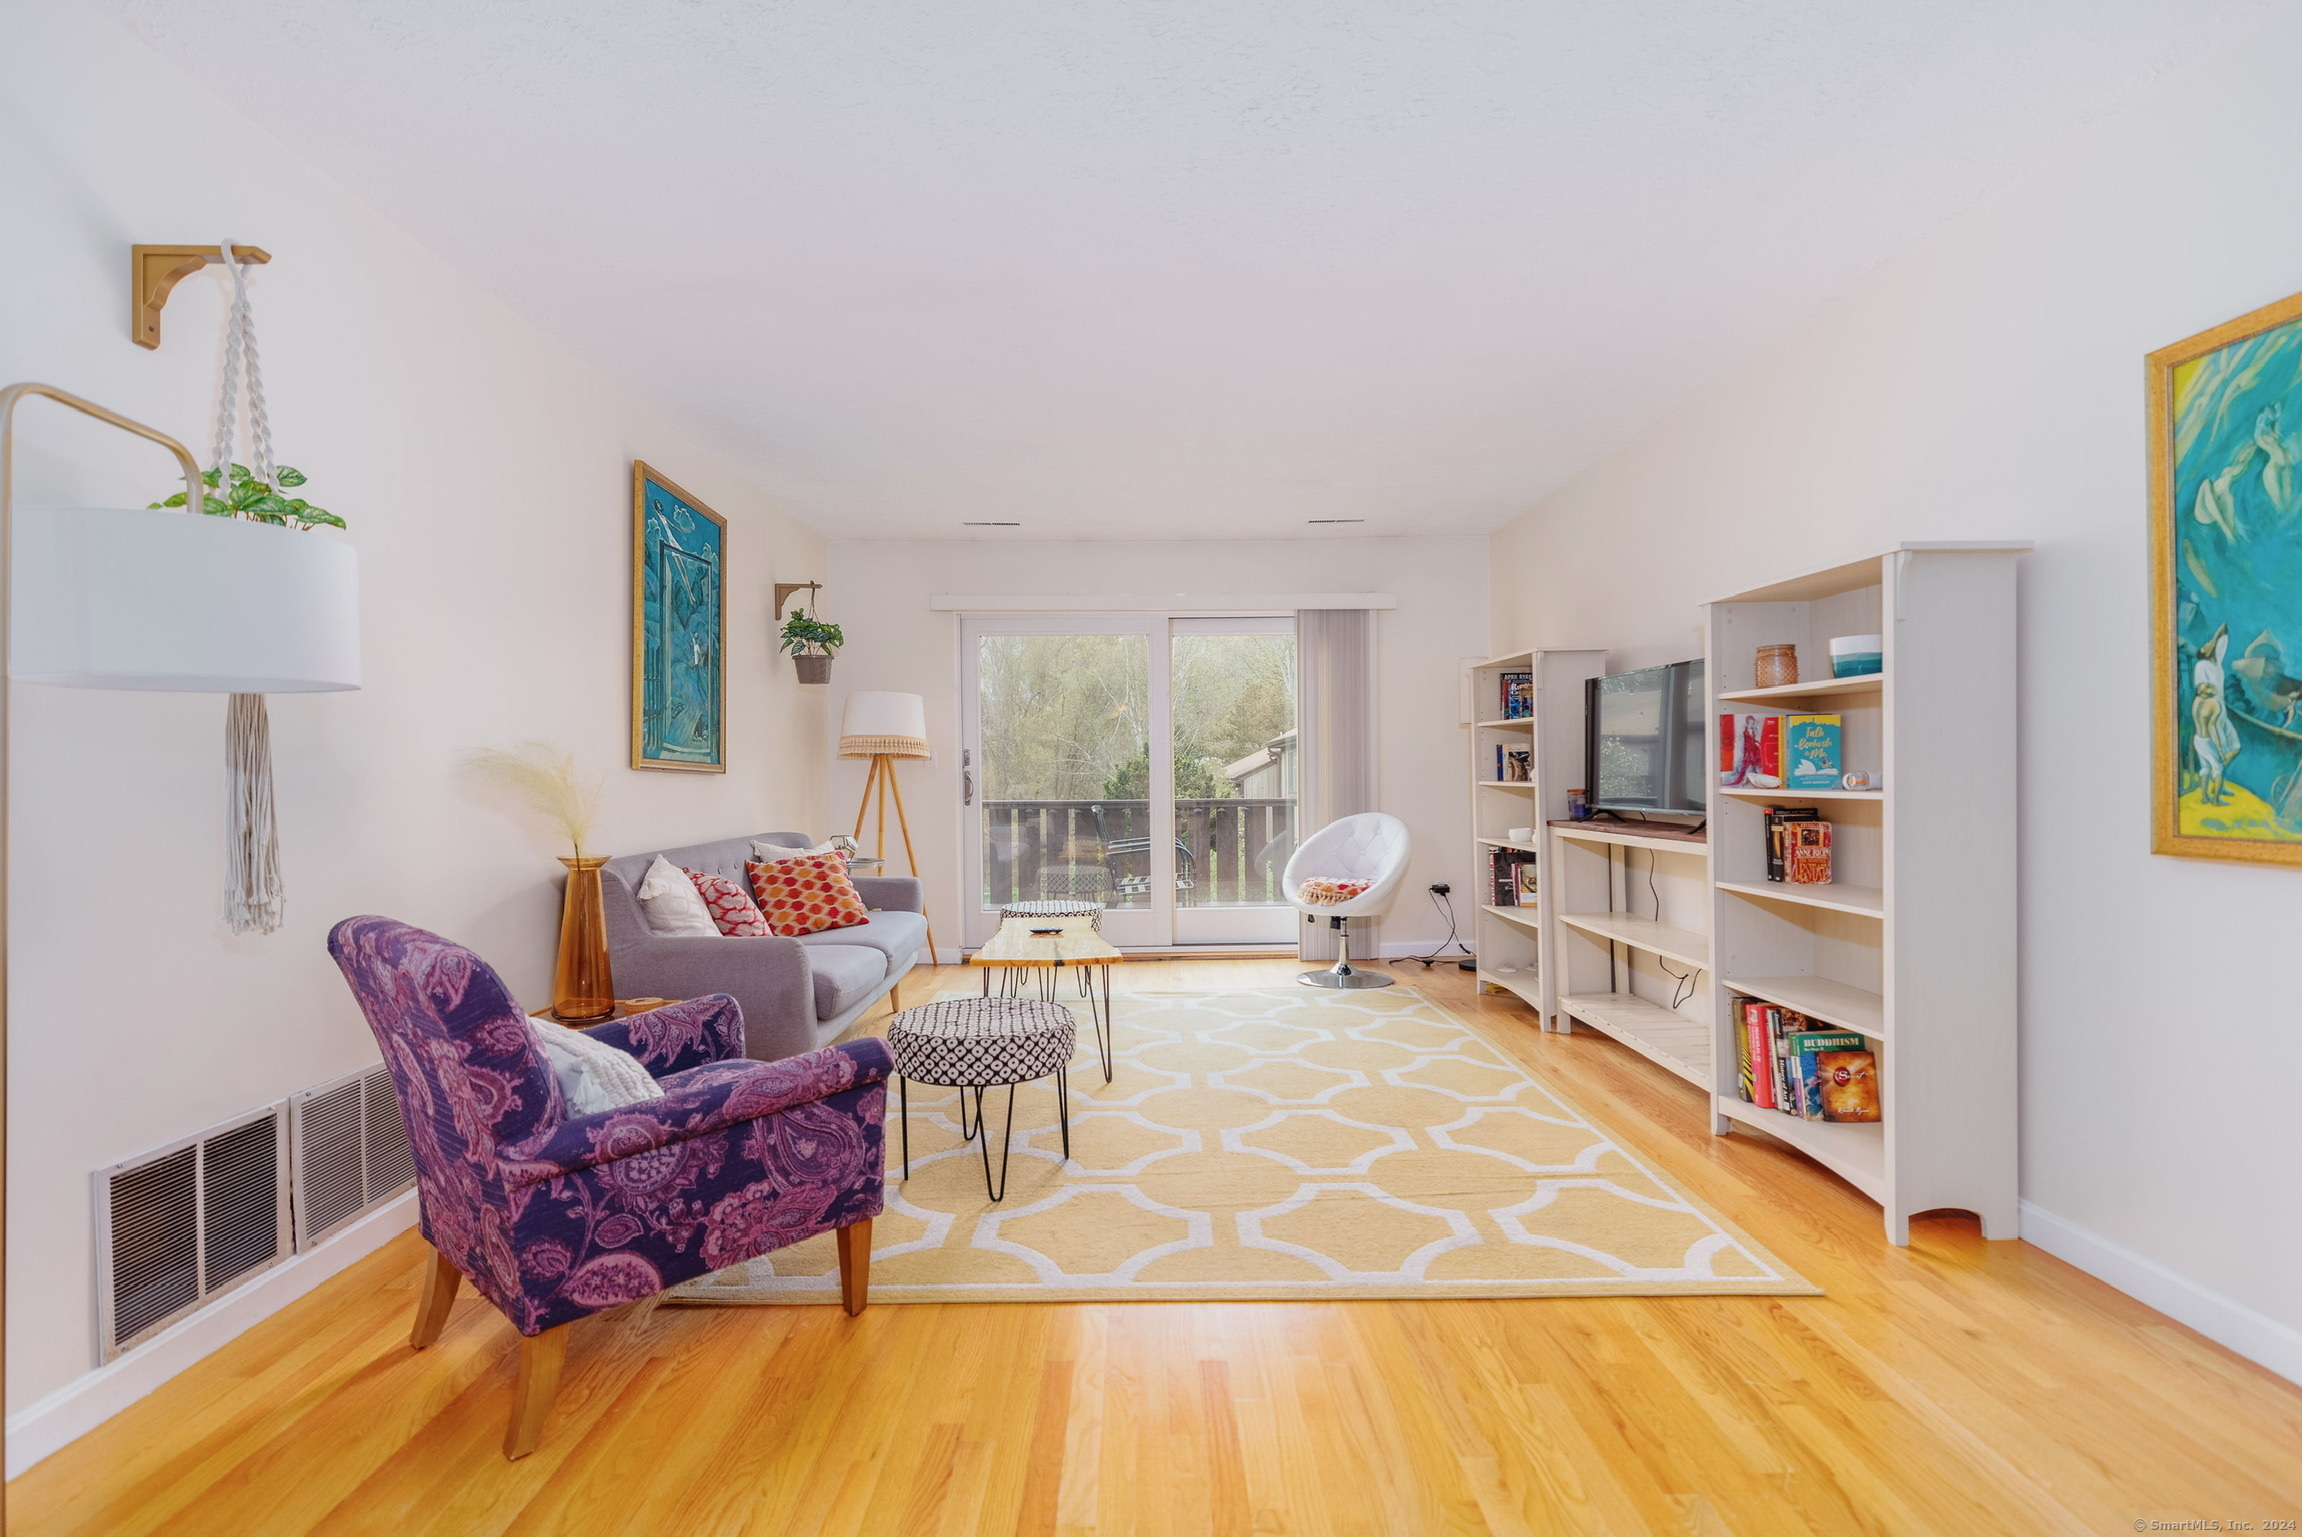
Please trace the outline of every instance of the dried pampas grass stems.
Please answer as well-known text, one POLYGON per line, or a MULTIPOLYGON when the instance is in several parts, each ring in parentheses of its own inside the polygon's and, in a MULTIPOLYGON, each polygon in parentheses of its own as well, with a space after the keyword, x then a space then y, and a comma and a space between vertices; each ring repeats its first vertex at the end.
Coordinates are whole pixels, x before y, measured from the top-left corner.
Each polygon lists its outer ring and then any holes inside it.
POLYGON ((519 797, 526 805, 552 823, 570 842, 578 859, 596 822, 602 780, 580 778, 572 752, 550 743, 530 741, 511 751, 488 748, 473 750, 465 761, 485 780, 519 797))

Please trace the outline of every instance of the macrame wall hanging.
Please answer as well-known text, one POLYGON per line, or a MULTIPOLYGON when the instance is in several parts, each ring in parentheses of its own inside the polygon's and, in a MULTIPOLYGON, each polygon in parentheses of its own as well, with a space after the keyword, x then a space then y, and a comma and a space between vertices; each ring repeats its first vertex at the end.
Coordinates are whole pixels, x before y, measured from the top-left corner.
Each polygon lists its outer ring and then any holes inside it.
MULTIPOLYGON (((225 917, 233 933, 272 933, 284 922, 284 888, 280 868, 267 703, 262 694, 232 694, 228 706, 226 740, 228 813, 225 917)), ((244 267, 235 257, 233 241, 222 243, 222 258, 234 288, 225 334, 222 374, 213 444, 216 487, 227 494, 231 488, 238 398, 244 369, 254 476, 265 486, 276 489, 276 476, 244 267)))

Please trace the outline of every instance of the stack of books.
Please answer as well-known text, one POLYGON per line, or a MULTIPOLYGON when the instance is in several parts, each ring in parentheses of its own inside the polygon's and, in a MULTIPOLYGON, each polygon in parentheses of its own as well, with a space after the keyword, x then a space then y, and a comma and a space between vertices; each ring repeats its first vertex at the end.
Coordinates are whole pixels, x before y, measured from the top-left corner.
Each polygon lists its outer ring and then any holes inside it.
POLYGON ((1799 1013, 1757 999, 1734 998, 1739 1098, 1801 1119, 1840 1122, 1876 1122, 1882 1119, 1876 1058, 1860 1034, 1820 1025, 1799 1013))
POLYGON ((1500 718, 1507 720, 1525 719, 1532 715, 1532 672, 1506 672, 1499 675, 1500 699, 1500 718))
POLYGON ((1829 884, 1832 880, 1832 829, 1816 808, 1805 806, 1768 806, 1763 808, 1766 849, 1766 877, 1769 881, 1805 884, 1829 884))
POLYGON ((1508 749, 1498 744, 1495 750, 1496 760, 1496 780, 1500 782, 1523 783, 1531 780, 1531 749, 1508 749))
POLYGON ((1523 851, 1503 849, 1489 849, 1489 904, 1502 907, 1533 906, 1537 903, 1538 883, 1536 856, 1523 851))

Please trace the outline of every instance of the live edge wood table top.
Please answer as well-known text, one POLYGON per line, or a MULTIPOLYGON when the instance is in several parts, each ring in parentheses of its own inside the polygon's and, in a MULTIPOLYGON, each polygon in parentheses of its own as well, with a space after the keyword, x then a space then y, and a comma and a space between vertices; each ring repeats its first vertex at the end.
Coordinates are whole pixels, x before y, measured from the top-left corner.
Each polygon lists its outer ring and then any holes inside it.
POLYGON ((991 967, 1053 967, 1069 965, 1103 966, 1125 961, 1125 955, 1096 932, 1092 916, 1052 918, 1014 918, 1004 921, 996 934, 969 959, 969 965, 991 967), (1057 928, 1056 934, 1032 933, 1033 929, 1057 928))

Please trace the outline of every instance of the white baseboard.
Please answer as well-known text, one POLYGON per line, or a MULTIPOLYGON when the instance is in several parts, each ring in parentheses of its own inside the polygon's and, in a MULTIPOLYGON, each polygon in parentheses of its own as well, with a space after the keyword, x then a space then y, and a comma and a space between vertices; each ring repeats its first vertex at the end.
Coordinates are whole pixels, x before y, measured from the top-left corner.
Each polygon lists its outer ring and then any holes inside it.
POLYGON ((5 1477, 11 1480, 235 1338, 416 1224, 417 1192, 411 1190, 372 1211, 310 1251, 295 1256, 103 1366, 96 1368, 5 1420, 5 1477))
MULTIPOLYGON (((1414 958, 1419 959, 1431 953, 1444 941, 1437 939, 1385 942, 1377 946, 1377 954, 1384 959, 1414 958)), ((1470 958, 1465 952, 1450 945, 1446 955, 1439 957, 1441 964, 1470 958)))
POLYGON ((2297 1383, 2302 1383, 2302 1330, 2241 1304, 2153 1260, 2055 1214, 2026 1199, 2019 1204, 2022 1238, 2252 1361, 2297 1383))

